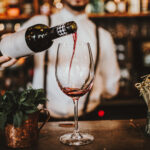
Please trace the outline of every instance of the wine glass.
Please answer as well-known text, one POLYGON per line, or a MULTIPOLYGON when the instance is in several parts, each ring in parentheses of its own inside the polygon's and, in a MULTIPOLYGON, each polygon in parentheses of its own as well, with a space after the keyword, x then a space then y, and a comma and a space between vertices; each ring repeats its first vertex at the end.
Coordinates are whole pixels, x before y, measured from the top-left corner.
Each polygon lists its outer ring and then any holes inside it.
POLYGON ((95 138, 91 135, 87 133, 80 133, 78 127, 78 102, 79 98, 85 94, 92 88, 94 76, 94 69, 93 58, 91 50, 90 44, 85 42, 77 42, 75 48, 75 45, 70 43, 64 42, 66 43, 59 43, 58 45, 56 61, 55 72, 57 82, 61 90, 67 95, 72 98, 74 105, 74 114, 75 128, 73 132, 74 133, 68 133, 60 137, 60 141, 64 144, 71 145, 77 145, 75 146, 83 145, 91 143, 94 139, 95 138))

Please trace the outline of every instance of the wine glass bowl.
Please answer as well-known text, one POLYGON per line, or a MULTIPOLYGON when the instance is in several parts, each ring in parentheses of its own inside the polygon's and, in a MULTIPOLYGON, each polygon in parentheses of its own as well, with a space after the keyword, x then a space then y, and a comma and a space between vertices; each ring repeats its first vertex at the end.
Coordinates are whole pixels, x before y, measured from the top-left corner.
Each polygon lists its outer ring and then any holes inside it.
POLYGON ((60 139, 61 142, 68 145, 84 145, 89 143, 93 141, 94 139, 95 138, 91 135, 86 133, 80 133, 78 127, 78 101, 80 97, 84 95, 89 91, 91 90, 93 84, 94 76, 94 67, 92 54, 90 44, 85 42, 77 42, 75 46, 73 43, 66 42, 64 43, 59 43, 57 51, 56 62, 55 70, 56 80, 61 90, 67 95, 72 98, 74 105, 74 110, 75 128, 73 133, 69 133, 61 136, 60 139))

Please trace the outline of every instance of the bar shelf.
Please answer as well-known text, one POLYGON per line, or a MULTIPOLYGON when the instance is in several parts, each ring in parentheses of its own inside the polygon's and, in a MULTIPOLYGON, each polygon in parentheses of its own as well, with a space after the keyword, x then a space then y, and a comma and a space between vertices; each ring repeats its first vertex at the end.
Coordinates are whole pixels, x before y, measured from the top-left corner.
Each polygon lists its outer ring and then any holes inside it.
POLYGON ((148 13, 137 13, 133 14, 129 13, 102 13, 104 14, 100 13, 94 13, 88 14, 88 17, 91 18, 132 18, 139 17, 137 18, 144 17, 150 17, 150 12, 146 12, 148 13))

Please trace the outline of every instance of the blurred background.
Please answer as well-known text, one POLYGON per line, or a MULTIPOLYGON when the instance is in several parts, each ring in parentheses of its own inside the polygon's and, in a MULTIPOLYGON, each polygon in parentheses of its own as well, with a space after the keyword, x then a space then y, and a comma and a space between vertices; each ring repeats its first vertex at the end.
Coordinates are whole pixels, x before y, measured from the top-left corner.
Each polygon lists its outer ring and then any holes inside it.
MULTIPOLYGON (((139 94, 139 92, 134 86, 135 83, 141 81, 141 76, 145 75, 150 73, 150 0, 90 0, 90 3, 86 7, 86 11, 87 15, 97 26, 101 26, 109 31, 112 35, 114 39, 116 47, 117 58, 120 66, 121 71, 120 90, 117 96, 110 100, 103 99, 99 107, 86 119, 90 120, 107 119, 127 119, 142 118, 146 117, 147 107, 143 99, 139 94)), ((5 33, 8 33, 16 31, 20 28, 21 24, 23 23, 31 17, 38 14, 44 14, 46 15, 55 13, 59 11, 63 8, 63 0, 0 0, 0 36, 5 33)), ((0 70, 0 91, 2 95, 7 90, 15 89, 19 90, 23 89, 31 85, 32 81, 33 73, 33 65, 34 67, 32 56, 26 58, 22 58, 18 60, 17 64, 4 70, 0 70)))

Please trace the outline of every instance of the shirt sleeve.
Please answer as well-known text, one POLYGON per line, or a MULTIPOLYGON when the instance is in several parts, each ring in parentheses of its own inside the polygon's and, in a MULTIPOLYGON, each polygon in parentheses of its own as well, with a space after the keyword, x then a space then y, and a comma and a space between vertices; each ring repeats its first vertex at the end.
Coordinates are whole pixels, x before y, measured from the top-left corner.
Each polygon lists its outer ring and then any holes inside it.
POLYGON ((100 63, 100 72, 103 82, 103 87, 102 96, 106 98, 110 98, 118 93, 119 85, 120 75, 120 71, 117 59, 116 52, 116 48, 112 37, 110 33, 107 31, 101 28, 100 29, 100 63))

